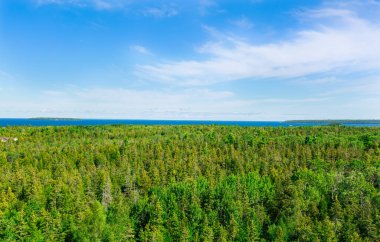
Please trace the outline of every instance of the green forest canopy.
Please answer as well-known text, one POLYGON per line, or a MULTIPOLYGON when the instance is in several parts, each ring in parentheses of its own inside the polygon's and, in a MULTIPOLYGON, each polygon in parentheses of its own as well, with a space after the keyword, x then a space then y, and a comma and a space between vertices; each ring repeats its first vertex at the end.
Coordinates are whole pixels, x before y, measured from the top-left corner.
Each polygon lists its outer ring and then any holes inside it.
POLYGON ((0 240, 58 241, 280 241, 379 241, 380 213, 380 128, 360 128, 333 126, 325 127, 269 128, 212 126, 118 126, 60 127, 9 127, 0 129, 0 137, 12 138, 5 142, 0 142, 0 240))

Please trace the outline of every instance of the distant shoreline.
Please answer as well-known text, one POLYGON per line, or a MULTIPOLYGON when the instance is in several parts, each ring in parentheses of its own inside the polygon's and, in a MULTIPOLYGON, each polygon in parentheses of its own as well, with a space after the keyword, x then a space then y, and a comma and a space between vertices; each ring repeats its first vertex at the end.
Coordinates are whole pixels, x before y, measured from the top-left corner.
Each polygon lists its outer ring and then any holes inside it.
MULTIPOLYGON (((371 120, 367 119, 368 120, 352 119, 328 119, 324 120, 320 119, 322 120, 296 120, 274 121, 236 121, 214 120, 160 120, 159 121, 170 122, 184 121, 201 122, 276 122, 288 124, 292 124, 296 123, 300 124, 312 124, 310 123, 317 124, 353 124, 380 124, 380 120, 375 119, 371 120)), ((30 120, 34 120, 57 121, 72 121, 93 120, 104 120, 102 119, 88 119, 70 118, 48 117, 35 117, 31 118, 27 118, 30 120)), ((119 119, 103 119, 106 120, 117 120, 119 119)), ((125 120, 129 120, 133 121, 135 119, 125 119, 125 120)), ((146 120, 147 121, 157 121, 159 120, 146 120)), ((120 120, 124 120, 124 119, 120 119, 120 120)))
POLYGON ((14 119, 8 118, 0 118, 0 127, 13 126, 83 126, 106 125, 215 125, 238 126, 244 127, 248 126, 255 127, 287 127, 310 126, 320 126, 337 125, 363 127, 380 127, 380 120, 305 120, 273 121, 221 121, 199 120, 147 120, 127 119, 123 120, 119 119, 89 119, 67 118, 41 117, 37 117, 33 118, 26 118, 22 119, 18 118, 14 119))
POLYGON ((283 122, 286 123, 290 124, 295 123, 303 123, 308 124, 306 123, 323 124, 380 124, 380 120, 357 120, 343 119, 341 120, 288 120, 283 122))

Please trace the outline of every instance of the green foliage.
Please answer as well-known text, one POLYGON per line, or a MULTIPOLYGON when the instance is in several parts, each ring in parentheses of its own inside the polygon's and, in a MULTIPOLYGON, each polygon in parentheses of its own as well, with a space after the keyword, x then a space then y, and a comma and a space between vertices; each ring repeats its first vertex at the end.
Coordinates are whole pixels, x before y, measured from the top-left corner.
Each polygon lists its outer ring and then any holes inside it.
POLYGON ((6 137, 19 137, 17 142, 0 143, 0 241, 380 241, 380 129, 337 126, 284 128, 227 127, 223 126, 94 126, 87 127, 9 127, 0 130, 0 135, 6 137))

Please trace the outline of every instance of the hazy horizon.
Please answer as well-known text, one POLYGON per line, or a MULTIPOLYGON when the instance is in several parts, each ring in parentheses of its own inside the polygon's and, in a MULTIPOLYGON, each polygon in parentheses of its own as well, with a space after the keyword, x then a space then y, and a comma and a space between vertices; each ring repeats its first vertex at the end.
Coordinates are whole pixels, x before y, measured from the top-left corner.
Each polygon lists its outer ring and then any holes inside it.
POLYGON ((93 118, 83 117, 83 118, 63 116, 61 117, 45 116, 40 117, 0 117, 0 120, 8 119, 12 120, 13 119, 19 119, 23 120, 32 119, 40 120, 47 119, 55 119, 59 120, 60 119, 65 120, 63 119, 72 120, 121 120, 152 121, 193 121, 198 122, 196 121, 205 122, 260 122, 287 122, 291 121, 295 122, 300 121, 300 122, 307 121, 317 121, 315 122, 322 121, 380 121, 380 119, 328 119, 330 118, 324 119, 296 119, 274 120, 245 120, 223 119, 152 119, 146 118, 148 119, 140 118, 93 118))

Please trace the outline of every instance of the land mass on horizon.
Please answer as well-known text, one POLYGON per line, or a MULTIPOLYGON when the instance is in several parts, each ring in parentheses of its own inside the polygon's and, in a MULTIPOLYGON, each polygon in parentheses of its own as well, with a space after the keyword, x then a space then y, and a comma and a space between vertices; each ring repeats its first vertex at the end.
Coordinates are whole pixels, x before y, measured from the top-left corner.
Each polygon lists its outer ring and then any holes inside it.
MULTIPOLYGON (((290 123, 304 123, 325 124, 380 124, 380 119, 309 119, 311 120, 306 119, 304 120, 290 120, 280 121, 280 122, 292 124, 290 123)), ((34 120, 43 120, 62 121, 76 121, 85 120, 87 119, 72 118, 50 117, 32 117, 34 118, 29 118, 27 119, 34 120)), ((212 121, 210 120, 197 120, 200 121, 212 121)), ((247 121, 250 122, 257 122, 254 120, 250 120, 252 121, 247 121)), ((212 120, 215 121, 223 121, 221 120, 212 120)), ((120 119, 123 120, 129 120, 127 119, 120 119)))
POLYGON ((325 120, 287 120, 283 122, 286 123, 305 123, 324 124, 380 124, 380 120, 372 119, 361 120, 359 119, 327 119, 325 120))

